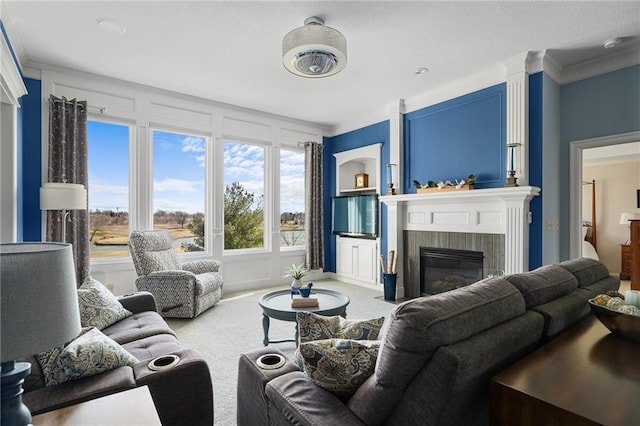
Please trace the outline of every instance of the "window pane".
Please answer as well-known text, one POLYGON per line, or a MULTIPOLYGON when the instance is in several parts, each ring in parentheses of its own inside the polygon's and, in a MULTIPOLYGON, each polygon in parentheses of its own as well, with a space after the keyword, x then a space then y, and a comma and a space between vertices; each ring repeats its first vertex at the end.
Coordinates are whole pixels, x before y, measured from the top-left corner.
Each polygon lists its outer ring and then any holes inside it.
POLYGON ((205 153, 206 139, 202 137, 157 131, 153 131, 153 216, 154 229, 168 230, 174 239, 174 246, 178 252, 197 251, 204 251, 205 171, 205 153))
POLYGON ((224 200, 224 250, 238 249, 264 248, 264 148, 260 146, 226 141, 224 145, 224 183, 225 187, 224 200))
POLYGON ((129 256, 127 244, 129 232, 129 128, 126 126, 93 121, 89 121, 87 126, 88 146, 88 172, 89 176, 88 195, 90 218, 90 237, 91 257, 95 258, 129 256))
POLYGON ((281 149, 280 168, 280 227, 281 239, 280 244, 282 247, 293 246, 305 246, 305 240, 304 224, 305 214, 304 152, 281 149))

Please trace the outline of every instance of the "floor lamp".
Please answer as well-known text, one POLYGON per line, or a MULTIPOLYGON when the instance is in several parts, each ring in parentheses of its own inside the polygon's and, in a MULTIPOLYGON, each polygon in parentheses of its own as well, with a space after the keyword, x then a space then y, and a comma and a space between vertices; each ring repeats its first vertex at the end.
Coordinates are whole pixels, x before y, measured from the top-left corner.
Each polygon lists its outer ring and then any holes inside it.
POLYGON ((2 273, 2 284, 0 288, 0 324, 2 343, 0 348, 1 362, 1 412, 0 425, 5 426, 22 426, 30 424, 32 419, 29 409, 22 403, 23 385, 24 378, 29 374, 31 365, 27 362, 20 362, 16 360, 46 351, 75 338, 80 332, 80 319, 77 295, 75 271, 71 244, 39 242, 37 243, 8 243, 0 244, 0 269, 2 273))
POLYGON ((40 190, 40 206, 41 210, 60 210, 62 222, 62 242, 66 242, 66 226, 69 219, 69 210, 83 210, 87 208, 87 195, 86 190, 83 185, 70 183, 45 183, 40 190))

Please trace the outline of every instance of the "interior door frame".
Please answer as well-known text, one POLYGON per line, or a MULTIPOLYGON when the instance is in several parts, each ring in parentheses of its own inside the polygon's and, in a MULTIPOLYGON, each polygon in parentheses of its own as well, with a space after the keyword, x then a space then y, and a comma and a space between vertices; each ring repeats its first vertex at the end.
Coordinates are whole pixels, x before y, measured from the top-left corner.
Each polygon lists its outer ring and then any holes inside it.
POLYGON ((569 193, 570 211, 570 258, 576 258, 581 256, 582 224, 582 192, 583 150, 586 149, 627 143, 640 141, 640 131, 632 132, 574 141, 570 142, 570 189, 569 193))

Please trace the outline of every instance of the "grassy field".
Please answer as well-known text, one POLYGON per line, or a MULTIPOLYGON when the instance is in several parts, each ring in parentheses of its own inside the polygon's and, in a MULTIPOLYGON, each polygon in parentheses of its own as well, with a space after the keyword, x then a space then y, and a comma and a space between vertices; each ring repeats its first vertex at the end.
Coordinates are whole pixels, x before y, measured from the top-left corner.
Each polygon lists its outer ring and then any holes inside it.
MULTIPOLYGON (((91 243, 98 247, 110 246, 113 249, 106 251, 92 250, 91 257, 94 258, 128 256, 129 252, 127 246, 129 238, 129 224, 123 224, 121 225, 110 225, 102 226, 95 234, 91 243), (115 247, 121 247, 120 251, 115 247)), ((185 238, 196 237, 189 229, 183 228, 176 224, 163 224, 161 225, 154 225, 154 229, 161 230, 168 230, 174 240, 185 238)), ((89 234, 92 235, 92 230, 89 234)))

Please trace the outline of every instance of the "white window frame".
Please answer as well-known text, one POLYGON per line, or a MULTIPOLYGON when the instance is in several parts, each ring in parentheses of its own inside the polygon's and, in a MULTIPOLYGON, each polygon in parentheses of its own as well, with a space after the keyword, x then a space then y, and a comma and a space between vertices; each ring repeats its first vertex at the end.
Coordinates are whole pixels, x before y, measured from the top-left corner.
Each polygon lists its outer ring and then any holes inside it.
MULTIPOLYGON (((280 251, 288 252, 297 251, 306 251, 306 237, 305 240, 305 245, 285 246, 280 245, 281 231, 280 224, 281 210, 280 212, 281 196, 281 188, 282 184, 280 179, 281 177, 281 169, 280 171, 282 149, 283 150, 302 153, 304 156, 304 148, 299 144, 294 145, 286 144, 282 144, 277 154, 277 158, 278 170, 277 169, 278 186, 277 190, 278 196, 277 210, 278 210, 277 220, 278 234, 278 244, 280 248, 280 251)), ((307 196, 303 192, 303 197, 307 196)), ((306 222, 305 224, 305 230, 306 228, 306 222)))

